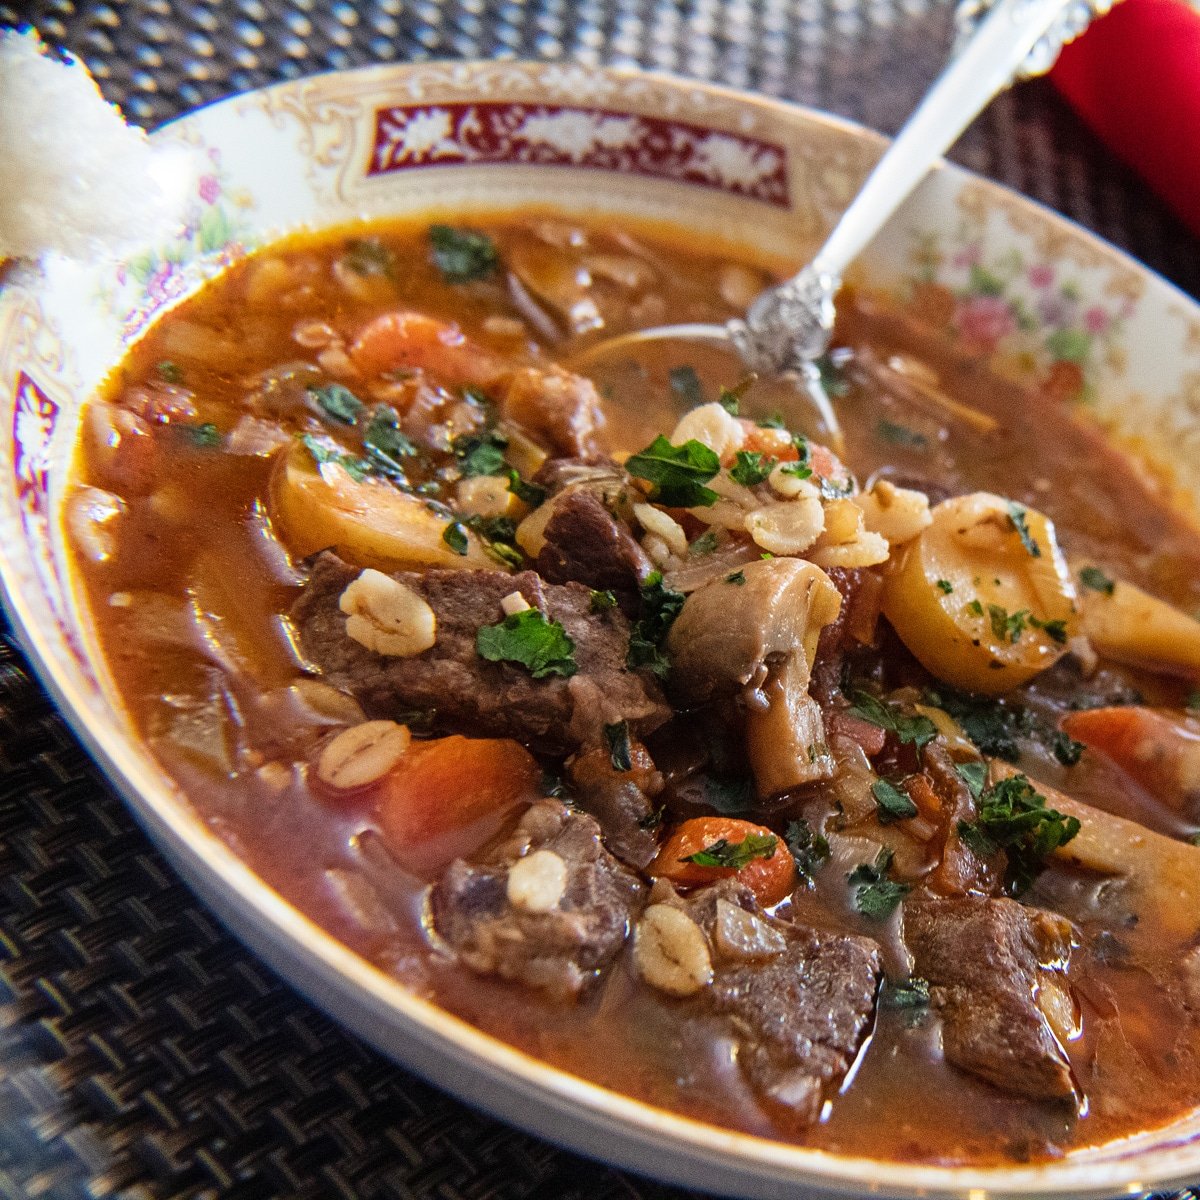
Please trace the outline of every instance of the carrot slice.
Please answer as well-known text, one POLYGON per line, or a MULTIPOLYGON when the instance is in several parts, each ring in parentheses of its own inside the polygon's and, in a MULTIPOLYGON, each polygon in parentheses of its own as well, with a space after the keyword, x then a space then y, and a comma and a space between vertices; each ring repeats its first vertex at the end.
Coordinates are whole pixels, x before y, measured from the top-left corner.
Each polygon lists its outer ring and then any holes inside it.
POLYGON ((499 815, 534 793, 541 773, 533 757, 519 744, 509 739, 471 739, 455 735, 424 742, 413 742, 395 769, 381 782, 376 815, 382 835, 392 849, 399 852, 471 825, 489 815, 499 815))
POLYGON ((1082 742, 1131 776, 1160 801, 1175 811, 1190 815, 1200 809, 1200 724, 1146 707, 1123 706, 1079 711, 1067 715, 1062 722, 1063 729, 1071 737, 1082 742))
POLYGON ((735 876, 751 890, 762 905, 769 906, 779 903, 794 889, 796 882, 795 863, 783 840, 767 828, 741 819, 714 816, 695 818, 684 822, 676 828, 648 869, 652 875, 665 878, 681 886, 696 886, 735 876), (728 847, 736 847, 751 836, 776 838, 775 845, 768 855, 754 857, 742 868, 707 866, 683 860, 713 848, 723 842, 728 847))
POLYGON ((388 371, 425 370, 438 382, 451 387, 469 385, 490 387, 512 368, 502 359, 469 341, 456 324, 411 311, 393 311, 375 318, 360 332, 349 352, 353 364, 368 377, 388 371))

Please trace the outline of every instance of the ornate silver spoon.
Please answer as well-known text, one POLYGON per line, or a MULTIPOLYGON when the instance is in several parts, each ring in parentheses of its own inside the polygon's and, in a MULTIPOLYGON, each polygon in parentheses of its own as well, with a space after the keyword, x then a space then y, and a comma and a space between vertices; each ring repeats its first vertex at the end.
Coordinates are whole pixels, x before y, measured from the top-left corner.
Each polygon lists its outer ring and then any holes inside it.
POLYGON ((763 375, 793 376, 811 399, 835 441, 841 441, 840 428, 814 362, 828 349, 834 324, 834 298, 846 270, 972 120, 994 96, 1018 79, 1048 72, 1063 47, 1112 6, 1114 0, 962 0, 955 14, 958 37, 951 61, 879 161, 812 261, 796 275, 758 295, 743 318, 720 324, 689 324, 658 326, 598 341, 575 358, 580 366, 636 344, 666 339, 731 343, 749 369, 763 375))

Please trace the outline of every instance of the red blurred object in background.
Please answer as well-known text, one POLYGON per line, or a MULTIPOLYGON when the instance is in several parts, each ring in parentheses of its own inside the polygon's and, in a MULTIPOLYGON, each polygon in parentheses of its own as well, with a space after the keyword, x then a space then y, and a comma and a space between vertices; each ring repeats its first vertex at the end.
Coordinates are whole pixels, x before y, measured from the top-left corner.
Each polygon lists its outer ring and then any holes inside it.
POLYGON ((1065 50, 1050 77, 1069 103, 1109 148, 1131 165, 1198 236, 1200 232, 1200 14, 1183 0, 1125 0, 1065 50))

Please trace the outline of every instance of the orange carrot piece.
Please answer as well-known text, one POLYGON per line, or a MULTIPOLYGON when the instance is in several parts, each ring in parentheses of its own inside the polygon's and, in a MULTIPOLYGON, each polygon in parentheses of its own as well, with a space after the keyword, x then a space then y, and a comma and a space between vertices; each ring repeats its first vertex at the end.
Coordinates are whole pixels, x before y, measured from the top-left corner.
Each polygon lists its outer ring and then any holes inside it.
POLYGON ((352 362, 365 375, 371 377, 387 371, 425 369, 436 382, 452 387, 468 385, 489 387, 510 370, 509 365, 492 353, 470 342, 456 324, 411 311, 393 311, 377 317, 362 329, 349 351, 352 362))
POLYGON ((674 830, 649 868, 651 874, 688 888, 735 876, 751 890, 762 905, 769 906, 780 903, 796 886, 795 862, 784 841, 767 828, 741 819, 715 816, 695 818, 684 822, 674 830), (750 835, 777 837, 776 845, 769 857, 756 857, 740 869, 704 866, 682 860, 712 847, 721 840, 733 847, 750 835))

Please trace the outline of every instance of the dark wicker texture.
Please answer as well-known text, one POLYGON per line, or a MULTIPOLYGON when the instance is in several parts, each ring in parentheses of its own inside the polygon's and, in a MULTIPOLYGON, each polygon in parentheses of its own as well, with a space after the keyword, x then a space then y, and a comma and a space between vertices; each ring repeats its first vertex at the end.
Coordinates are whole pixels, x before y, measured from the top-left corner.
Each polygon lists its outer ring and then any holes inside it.
MULTIPOLYGON (((9 637, 0 640, 0 1197, 6 1198, 393 1197, 409 1200, 681 1200, 683 1193, 572 1156, 478 1114, 388 1063, 303 1002, 218 926, 153 850, 56 713, 9 637)), ((306 73, 376 61, 505 56, 639 64, 749 87, 826 108, 892 132, 943 61, 949 35, 949 9, 923 0, 337 0, 36 0, 0 4, 0 25, 30 21, 48 40, 80 55, 131 119, 152 126, 229 93, 306 73)), ((1200 244, 1087 134, 1044 82, 1001 97, 963 139, 953 157, 1056 208, 1130 251, 1193 294, 1200 294, 1200 244)))

